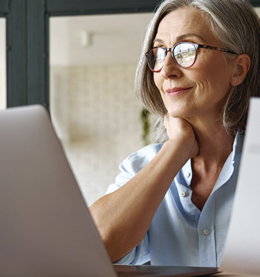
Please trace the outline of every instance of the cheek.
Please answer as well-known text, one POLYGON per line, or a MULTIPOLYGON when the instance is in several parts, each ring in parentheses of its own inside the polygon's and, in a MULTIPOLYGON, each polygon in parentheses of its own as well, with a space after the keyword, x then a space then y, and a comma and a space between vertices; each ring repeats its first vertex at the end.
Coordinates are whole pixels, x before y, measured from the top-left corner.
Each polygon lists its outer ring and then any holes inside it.
POLYGON ((200 65, 200 69, 202 70, 197 71, 194 75, 194 79, 198 81, 199 85, 204 87, 204 89, 212 91, 212 90, 216 93, 220 94, 222 93, 226 93, 230 86, 230 74, 229 67, 226 63, 226 62, 220 59, 216 60, 215 58, 214 60, 209 63, 210 62, 201 63, 200 65))

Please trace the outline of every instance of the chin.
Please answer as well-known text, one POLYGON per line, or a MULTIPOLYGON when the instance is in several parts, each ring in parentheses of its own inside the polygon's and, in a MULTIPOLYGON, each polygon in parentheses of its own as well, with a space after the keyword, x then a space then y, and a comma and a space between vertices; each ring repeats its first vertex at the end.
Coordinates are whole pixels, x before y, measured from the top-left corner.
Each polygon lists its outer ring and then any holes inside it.
POLYGON ((188 117, 191 113, 191 106, 190 108, 186 101, 185 100, 185 104, 182 100, 182 102, 178 102, 173 104, 172 102, 171 105, 166 106, 168 112, 171 117, 183 118, 188 117))
POLYGON ((168 110, 168 114, 172 117, 179 118, 183 118, 187 117, 187 113, 183 112, 185 111, 175 110, 168 110))

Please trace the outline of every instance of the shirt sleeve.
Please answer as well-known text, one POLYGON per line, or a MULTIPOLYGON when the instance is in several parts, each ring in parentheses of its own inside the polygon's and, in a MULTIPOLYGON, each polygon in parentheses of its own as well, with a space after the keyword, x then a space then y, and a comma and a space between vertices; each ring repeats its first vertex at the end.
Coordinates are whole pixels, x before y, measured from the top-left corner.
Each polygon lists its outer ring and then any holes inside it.
POLYGON ((133 177, 144 167, 154 158, 161 148, 163 144, 151 144, 134 153, 129 156, 119 165, 120 173, 115 179, 115 183, 110 185, 107 190, 106 194, 111 193, 115 191, 121 187, 133 177))
MULTIPOLYGON (((121 172, 116 178, 114 184, 112 184, 108 187, 107 194, 115 191, 121 187, 133 177, 147 164, 153 159, 160 149, 162 145, 160 144, 154 144, 146 146, 137 152, 132 154, 128 157, 120 164, 119 168, 121 172)), ((115 264, 120 264, 137 265, 146 263, 150 260, 149 249, 149 230, 143 241, 135 248, 126 255, 116 262, 115 264)))

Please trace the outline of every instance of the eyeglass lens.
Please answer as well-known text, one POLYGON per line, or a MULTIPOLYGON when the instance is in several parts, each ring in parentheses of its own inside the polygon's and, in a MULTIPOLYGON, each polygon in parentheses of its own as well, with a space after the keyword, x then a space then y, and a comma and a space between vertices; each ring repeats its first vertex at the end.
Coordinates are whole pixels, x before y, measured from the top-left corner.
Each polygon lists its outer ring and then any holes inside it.
MULTIPOLYGON (((183 42, 178 44, 171 50, 171 54, 173 58, 176 62, 179 65, 184 68, 187 68, 193 65, 195 61, 196 57, 196 50, 197 50, 194 44, 186 42, 183 42)), ((159 47, 158 48, 154 48, 149 52, 148 57, 148 63, 150 68, 154 71, 160 71, 163 66, 167 53, 167 50, 163 48, 159 47)))

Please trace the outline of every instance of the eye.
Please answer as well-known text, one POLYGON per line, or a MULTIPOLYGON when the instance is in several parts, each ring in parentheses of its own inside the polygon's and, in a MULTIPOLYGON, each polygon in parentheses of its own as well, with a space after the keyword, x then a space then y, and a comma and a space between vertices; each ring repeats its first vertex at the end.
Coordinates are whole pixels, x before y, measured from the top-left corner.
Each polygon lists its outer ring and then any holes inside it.
POLYGON ((167 48, 162 44, 155 43, 152 47, 155 48, 161 47, 162 48, 167 48))
POLYGON ((164 60, 165 56, 165 49, 161 48, 163 47, 157 47, 159 48, 155 48, 157 49, 156 53, 156 57, 157 61, 159 61, 164 60))

